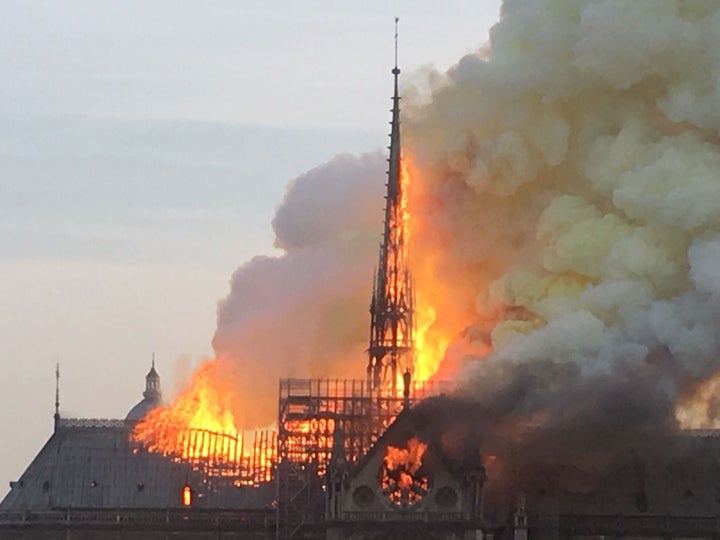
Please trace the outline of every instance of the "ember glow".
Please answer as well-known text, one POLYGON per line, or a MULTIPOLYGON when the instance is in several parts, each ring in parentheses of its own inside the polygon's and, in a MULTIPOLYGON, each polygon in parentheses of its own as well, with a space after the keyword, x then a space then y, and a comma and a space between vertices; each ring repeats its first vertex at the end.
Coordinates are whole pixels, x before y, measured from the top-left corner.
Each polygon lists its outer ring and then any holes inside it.
POLYGON ((291 456, 292 461, 301 462, 309 462, 312 457, 308 452, 307 446, 304 442, 308 434, 314 434, 314 448, 321 457, 318 469, 318 475, 323 476, 326 471, 326 465, 329 460, 332 453, 334 441, 333 436, 337 424, 333 418, 325 418, 323 419, 295 420, 288 421, 285 425, 285 429, 288 435, 285 443, 291 456))
POLYGON ((676 406, 676 417, 681 427, 685 429, 716 429, 720 428, 720 419, 718 413, 720 406, 720 402, 717 396, 720 396, 720 374, 716 374, 702 382, 692 394, 679 400, 676 406))
POLYGON ((187 485, 183 487, 182 494, 182 502, 183 506, 190 506, 192 502, 192 492, 191 487, 187 485))
POLYGON ((423 458, 428 445, 420 441, 416 436, 407 441, 407 448, 388 446, 384 459, 381 477, 381 485, 383 492, 390 501, 399 505, 405 505, 414 504, 420 501, 428 491, 429 485, 428 477, 422 472, 423 458))

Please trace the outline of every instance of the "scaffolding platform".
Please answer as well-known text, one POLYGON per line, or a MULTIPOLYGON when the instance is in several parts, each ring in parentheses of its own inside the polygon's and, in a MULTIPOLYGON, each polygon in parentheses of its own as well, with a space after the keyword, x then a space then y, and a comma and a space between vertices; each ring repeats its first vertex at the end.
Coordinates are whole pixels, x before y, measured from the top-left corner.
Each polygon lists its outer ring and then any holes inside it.
MULTIPOLYGON (((312 379, 281 379, 279 385, 279 403, 276 480, 277 484, 278 534, 279 538, 294 538, 301 534, 303 529, 323 520, 324 504, 324 482, 328 464, 332 456, 336 429, 342 433, 343 448, 345 461, 350 464, 358 462, 369 450, 402 410, 405 404, 403 393, 386 388, 379 388, 364 380, 312 379)), ((430 381, 411 384, 407 403, 411 405, 423 399, 449 392, 452 388, 451 383, 430 381)))

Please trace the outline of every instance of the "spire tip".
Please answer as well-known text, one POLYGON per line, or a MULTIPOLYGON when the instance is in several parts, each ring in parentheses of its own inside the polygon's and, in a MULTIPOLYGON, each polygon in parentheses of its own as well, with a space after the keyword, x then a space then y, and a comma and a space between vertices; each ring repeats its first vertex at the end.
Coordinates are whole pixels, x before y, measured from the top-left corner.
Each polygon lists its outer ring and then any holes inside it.
POLYGON ((399 17, 395 16, 395 32, 394 36, 395 54, 395 63, 393 71, 394 75, 399 73, 398 64, 398 27, 399 17))

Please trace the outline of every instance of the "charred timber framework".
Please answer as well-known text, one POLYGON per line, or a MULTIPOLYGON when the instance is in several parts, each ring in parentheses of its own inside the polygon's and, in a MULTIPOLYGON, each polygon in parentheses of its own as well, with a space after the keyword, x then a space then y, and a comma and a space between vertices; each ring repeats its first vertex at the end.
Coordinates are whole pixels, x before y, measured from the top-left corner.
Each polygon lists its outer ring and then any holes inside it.
POLYGON ((370 327, 369 360, 367 370, 368 382, 375 388, 389 388, 397 394, 399 368, 403 370, 406 385, 413 370, 414 358, 414 297, 412 279, 409 268, 406 242, 405 201, 400 136, 400 115, 398 87, 398 77, 400 70, 397 66, 397 25, 395 39, 395 65, 392 71, 394 78, 394 89, 389 152, 387 189, 383 240, 381 245, 377 273, 375 277, 370 308, 371 322, 370 327))
POLYGON ((356 463, 366 454, 406 405, 450 390, 449 383, 436 382, 418 383, 409 388, 407 399, 388 390, 382 392, 364 380, 328 380, 286 379, 280 381, 278 429, 277 484, 278 538, 294 538, 309 529, 322 526, 325 509, 325 486, 327 469, 332 456, 340 451, 344 460, 350 465, 356 463), (341 440, 341 449, 336 447, 341 440))
POLYGON ((177 462, 190 464, 194 470, 199 471, 208 479, 208 487, 214 489, 226 486, 242 487, 241 486, 255 487, 272 480, 273 465, 276 457, 277 431, 255 431, 251 438, 241 431, 236 435, 208 430, 192 428, 183 433, 182 447, 185 455, 170 455, 169 458, 177 462))
POLYGON ((252 438, 246 443, 247 437, 241 432, 236 435, 200 429, 191 429, 186 432, 182 445, 189 457, 173 456, 178 461, 190 463, 195 470, 199 470, 210 479, 215 479, 216 485, 222 478, 236 487, 245 486, 256 486, 272 480, 272 471, 276 456, 277 436, 276 431, 255 431, 252 438))

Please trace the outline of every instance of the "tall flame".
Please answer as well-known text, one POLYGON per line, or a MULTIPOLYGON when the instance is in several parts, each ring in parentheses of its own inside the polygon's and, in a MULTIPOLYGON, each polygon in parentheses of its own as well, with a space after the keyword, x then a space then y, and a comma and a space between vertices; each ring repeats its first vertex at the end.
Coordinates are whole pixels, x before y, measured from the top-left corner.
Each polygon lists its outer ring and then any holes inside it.
POLYGON ((220 371, 220 362, 216 359, 204 363, 195 373, 188 388, 177 397, 170 406, 158 408, 150 412, 134 427, 131 437, 150 451, 159 453, 177 460, 191 461, 212 476, 225 476, 234 478, 235 486, 254 485, 271 480, 273 466, 277 458, 276 432, 258 431, 247 435, 237 431, 234 417, 231 411, 231 400, 234 395, 234 389, 220 371))
POLYGON ((392 446, 388 446, 384 457, 382 474, 380 483, 385 495, 395 504, 413 504, 419 501, 427 492, 429 484, 427 476, 421 473, 423 458, 428 445, 415 437, 413 437, 407 441, 407 447, 403 448, 392 446))
POLYGON ((443 260, 443 254, 437 246, 437 242, 429 243, 425 241, 429 233, 427 225, 419 222, 412 208, 432 200, 429 194, 423 192, 422 182, 412 180, 418 178, 421 173, 414 165, 414 161, 404 154, 401 166, 401 206, 406 240, 410 248, 411 266, 413 270, 415 299, 415 364, 414 379, 420 383, 432 379, 438 372, 448 347, 464 327, 453 319, 438 320, 439 308, 458 291, 448 291, 444 280, 439 279, 438 270, 443 260))
POLYGON ((187 435, 190 430, 201 430, 214 433, 235 435, 237 431, 228 396, 221 392, 216 381, 218 376, 218 360, 211 360, 202 365, 193 377, 190 386, 174 400, 170 406, 157 408, 152 411, 135 426, 132 435, 133 439, 144 444, 150 450, 169 455, 176 455, 188 459, 211 457, 211 449, 209 444, 197 444, 189 446, 187 442, 187 435))

